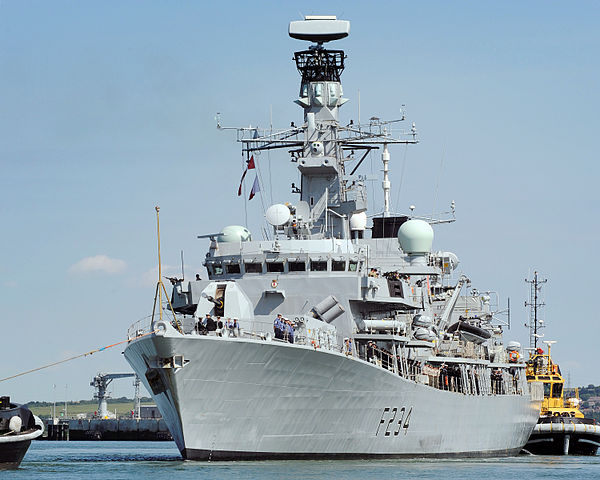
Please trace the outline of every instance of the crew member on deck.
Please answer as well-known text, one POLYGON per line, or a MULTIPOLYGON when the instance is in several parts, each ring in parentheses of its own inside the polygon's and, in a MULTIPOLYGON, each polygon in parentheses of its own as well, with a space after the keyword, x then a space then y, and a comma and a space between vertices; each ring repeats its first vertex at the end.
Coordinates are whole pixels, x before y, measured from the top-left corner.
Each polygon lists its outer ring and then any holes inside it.
POLYGON ((292 344, 294 343, 294 331, 293 326, 291 321, 287 320, 286 319, 284 327, 287 339, 288 342, 292 344))
POLYGON ((234 323, 232 319, 227 317, 226 326, 229 332, 229 336, 234 337, 236 336, 234 330, 234 323))
POLYGON ((222 321, 220 316, 217 316, 216 327, 216 331, 218 336, 222 336, 223 329, 224 325, 222 321))
POLYGON ((349 338, 345 338, 344 341, 344 348, 346 356, 351 356, 352 354, 352 340, 349 338))
POLYGON ((275 338, 278 339, 283 339, 283 331, 284 327, 282 315, 277 313, 277 317, 274 321, 274 330, 275 338))
POLYGON ((206 329, 209 331, 214 331, 217 329, 217 325, 216 323, 209 313, 206 316, 206 329))

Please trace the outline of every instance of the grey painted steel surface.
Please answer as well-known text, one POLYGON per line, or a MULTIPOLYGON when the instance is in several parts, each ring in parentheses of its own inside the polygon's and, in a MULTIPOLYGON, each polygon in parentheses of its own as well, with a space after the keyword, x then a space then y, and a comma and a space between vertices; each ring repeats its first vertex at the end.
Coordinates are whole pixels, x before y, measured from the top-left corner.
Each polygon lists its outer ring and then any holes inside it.
POLYGON ((135 371, 146 371, 144 359, 159 356, 185 355, 189 363, 177 371, 164 369, 163 381, 168 385, 167 391, 154 397, 180 451, 188 458, 207 458, 234 457, 271 458, 274 452, 288 456, 330 456, 357 455, 420 456, 466 454, 514 454, 524 445, 539 414, 537 404, 531 402, 529 396, 501 395, 479 396, 449 392, 411 382, 372 364, 337 353, 273 342, 202 336, 188 336, 176 338, 150 336, 130 342, 125 354, 135 371), (403 408, 411 413, 407 423, 398 413, 403 408), (395 407, 397 417, 389 425, 395 407))

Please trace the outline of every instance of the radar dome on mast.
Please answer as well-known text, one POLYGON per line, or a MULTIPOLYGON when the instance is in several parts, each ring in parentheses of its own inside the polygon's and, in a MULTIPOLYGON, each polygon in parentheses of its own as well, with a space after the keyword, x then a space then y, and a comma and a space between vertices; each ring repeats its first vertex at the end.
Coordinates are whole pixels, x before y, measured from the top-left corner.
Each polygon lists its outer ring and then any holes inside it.
POLYGON ((434 235, 432 227, 425 221, 417 219, 412 219, 403 223, 398 230, 398 240, 403 251, 410 255, 423 255, 429 253, 432 246, 434 235))

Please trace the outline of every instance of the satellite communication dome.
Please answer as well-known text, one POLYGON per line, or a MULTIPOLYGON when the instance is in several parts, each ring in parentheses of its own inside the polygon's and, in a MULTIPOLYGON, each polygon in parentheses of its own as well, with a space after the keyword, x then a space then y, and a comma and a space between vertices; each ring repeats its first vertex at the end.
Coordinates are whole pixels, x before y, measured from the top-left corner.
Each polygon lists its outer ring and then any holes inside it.
POLYGON ((251 234, 249 230, 245 227, 237 225, 225 226, 219 235, 218 234, 217 241, 220 242, 236 242, 251 241, 251 234))
POLYGON ((411 219, 402 224, 398 231, 398 240, 403 251, 408 254, 425 254, 430 252, 432 246, 434 235, 432 227, 426 221, 415 219, 411 219))
POLYGON ((265 214, 267 222, 273 226, 281 226, 287 224, 291 219, 291 213, 288 207, 284 204, 274 204, 267 209, 265 214))
POLYGON ((355 213, 351 215, 350 220, 350 229, 353 231, 364 231, 366 227, 367 223, 367 216, 366 212, 361 212, 359 213, 355 213))

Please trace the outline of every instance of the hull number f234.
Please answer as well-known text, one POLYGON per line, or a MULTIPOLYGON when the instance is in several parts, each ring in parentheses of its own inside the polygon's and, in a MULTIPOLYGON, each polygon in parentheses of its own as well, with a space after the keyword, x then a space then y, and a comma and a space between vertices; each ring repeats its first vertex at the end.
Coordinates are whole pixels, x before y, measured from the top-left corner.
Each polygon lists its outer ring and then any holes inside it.
POLYGON ((408 407, 402 406, 401 408, 393 407, 388 407, 384 408, 376 431, 375 436, 398 436, 402 431, 405 436, 408 431, 410 418, 412 411, 412 407, 408 407))

